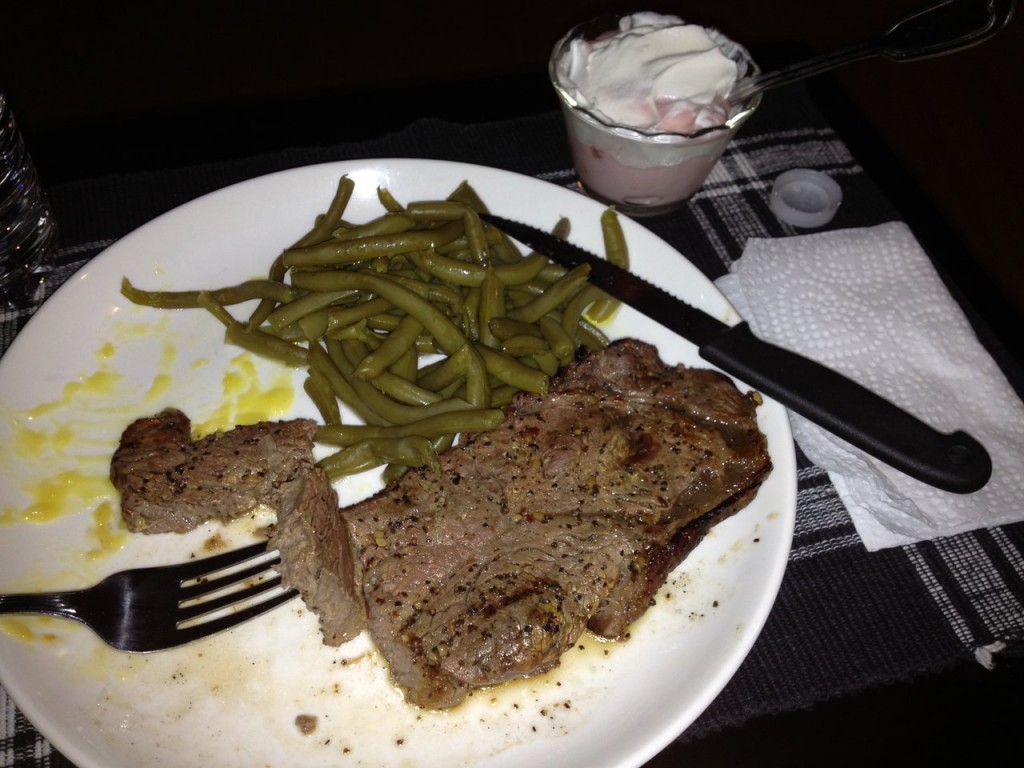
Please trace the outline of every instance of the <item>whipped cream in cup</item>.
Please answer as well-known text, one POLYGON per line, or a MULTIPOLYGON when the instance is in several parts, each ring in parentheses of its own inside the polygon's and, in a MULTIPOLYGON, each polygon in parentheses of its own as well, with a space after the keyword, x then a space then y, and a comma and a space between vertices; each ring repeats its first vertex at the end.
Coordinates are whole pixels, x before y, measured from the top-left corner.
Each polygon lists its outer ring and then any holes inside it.
POLYGON ((572 28, 555 46, 549 64, 549 75, 563 110, 574 165, 586 193, 634 217, 660 215, 676 210, 701 187, 734 134, 760 104, 760 93, 741 104, 731 106, 725 99, 735 80, 759 72, 746 49, 712 29, 685 23, 679 17, 644 12, 600 17, 572 28))

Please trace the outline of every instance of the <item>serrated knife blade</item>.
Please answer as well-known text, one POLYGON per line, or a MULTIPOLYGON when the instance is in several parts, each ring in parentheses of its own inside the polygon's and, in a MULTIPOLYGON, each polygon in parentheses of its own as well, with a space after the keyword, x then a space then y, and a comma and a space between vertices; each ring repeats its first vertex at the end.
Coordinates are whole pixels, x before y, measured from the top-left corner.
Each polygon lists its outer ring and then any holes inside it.
POLYGON ((983 445, 961 429, 949 434, 940 432, 894 404, 839 373, 794 352, 758 339, 744 321, 731 326, 638 276, 570 242, 531 225, 489 214, 480 217, 516 240, 570 269, 586 263, 590 268, 590 282, 655 321, 697 345, 700 357, 871 455, 914 478, 945 491, 968 494, 984 487, 992 473, 991 459, 983 445))

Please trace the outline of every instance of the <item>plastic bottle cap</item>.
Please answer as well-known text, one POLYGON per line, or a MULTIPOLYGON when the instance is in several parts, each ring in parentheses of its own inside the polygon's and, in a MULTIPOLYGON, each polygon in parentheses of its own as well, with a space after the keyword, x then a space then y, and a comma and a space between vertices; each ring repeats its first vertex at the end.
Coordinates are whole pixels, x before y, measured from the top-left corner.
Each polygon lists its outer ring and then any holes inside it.
POLYGON ((779 219, 794 226, 804 228, 820 227, 831 221, 842 201, 842 191, 838 184, 829 176, 821 172, 809 169, 794 169, 783 173, 775 180, 771 195, 770 208, 779 219))

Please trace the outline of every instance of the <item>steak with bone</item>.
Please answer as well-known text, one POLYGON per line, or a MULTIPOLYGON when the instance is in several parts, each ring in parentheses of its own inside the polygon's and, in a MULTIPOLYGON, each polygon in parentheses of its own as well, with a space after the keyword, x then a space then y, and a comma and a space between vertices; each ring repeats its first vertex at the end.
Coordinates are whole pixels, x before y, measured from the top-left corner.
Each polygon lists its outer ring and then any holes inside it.
MULTIPOLYGON (((441 471, 414 469, 373 497, 340 510, 325 476, 303 481, 303 474, 323 472, 306 460, 310 444, 280 481, 292 491, 268 490, 278 505, 278 522, 270 543, 281 550, 283 578, 299 586, 309 608, 318 614, 326 643, 341 643, 366 627, 409 701, 430 709, 457 705, 471 690, 546 671, 588 630, 606 638, 620 638, 647 608, 671 571, 694 549, 711 526, 748 504, 771 469, 765 438, 756 425, 756 395, 740 393, 727 377, 709 370, 664 365, 652 345, 623 339, 568 366, 554 379, 548 395, 518 394, 498 429, 471 435, 439 457, 441 471)), ((162 427, 143 440, 137 430, 154 427, 144 419, 130 427, 114 462, 125 498, 150 490, 132 468, 158 454, 162 427)), ((191 519, 193 507, 175 472, 165 478, 169 487, 134 502, 141 530, 176 529, 155 520, 163 513, 175 520, 191 519)), ((235 439, 191 450, 234 452, 235 439)), ((167 436, 181 443, 180 430, 166 428, 167 436)), ((141 473, 159 486, 161 472, 141 473)), ((299 421, 306 442, 313 434, 299 421)))

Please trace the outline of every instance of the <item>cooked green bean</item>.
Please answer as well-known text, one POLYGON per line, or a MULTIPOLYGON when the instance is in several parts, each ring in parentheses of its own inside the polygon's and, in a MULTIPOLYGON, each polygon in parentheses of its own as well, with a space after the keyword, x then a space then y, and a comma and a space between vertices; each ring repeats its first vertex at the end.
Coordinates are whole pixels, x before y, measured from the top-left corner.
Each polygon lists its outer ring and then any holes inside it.
POLYGON ((468 182, 463 180, 452 193, 450 193, 447 200, 461 202, 476 211, 484 213, 488 212, 488 208, 473 187, 468 182))
POLYGON ((577 344, 593 351, 602 349, 609 344, 609 340, 607 336, 595 326, 585 320, 581 319, 575 330, 574 339, 577 344))
POLYGON ((607 260, 623 268, 629 268, 629 253, 621 223, 614 207, 604 209, 600 218, 607 260))
POLYGON ((369 317, 365 320, 367 327, 375 331, 392 332, 397 328, 404 316, 396 312, 383 312, 369 317))
POLYGON ((389 370, 396 375, 407 380, 412 381, 417 380, 419 356, 415 343, 396 361, 390 366, 389 370))
POLYGON ((531 357, 541 371, 552 377, 556 375, 559 367, 559 362, 553 353, 549 350, 544 350, 532 354, 531 357))
MULTIPOLYGON (((264 279, 207 291, 140 291, 125 279, 122 290, 135 303, 166 308, 203 307, 225 324, 225 339, 241 347, 308 371, 303 387, 325 424, 320 438, 331 435, 342 450, 322 461, 333 478, 385 464, 384 479, 395 478, 409 466, 437 466, 437 453, 451 446, 459 433, 492 429, 502 422, 502 410, 520 392, 547 393, 551 377, 574 358, 578 347, 599 348, 608 342, 596 325, 615 309, 610 297, 587 282, 587 267, 567 271, 536 252, 523 253, 505 233, 479 219, 488 210, 473 187, 465 181, 444 200, 424 200, 402 205, 385 186, 375 190, 383 213, 360 221, 345 216, 355 186, 347 176, 342 178, 326 212, 316 218, 311 229, 277 256, 264 279), (253 299, 260 302, 245 322, 237 321, 226 307, 253 299), (363 424, 342 426, 342 404, 351 409, 363 424)), ((625 266, 629 259, 617 214, 610 207, 601 218, 607 259, 625 266)), ((551 231, 561 239, 569 235, 569 221, 562 216, 551 231)))
POLYGON ((435 363, 420 370, 417 383, 421 386, 434 391, 440 391, 456 382, 464 382, 469 363, 467 359, 466 344, 454 354, 443 358, 435 363))
POLYGON ((482 223, 476 211, 468 207, 463 222, 470 253, 476 262, 482 265, 488 264, 490 260, 489 254, 490 248, 487 236, 482 223))
MULTIPOLYGON (((273 335, 281 339, 292 342, 304 342, 308 340, 309 336, 303 329, 303 324, 297 322, 273 331, 273 335)), ((313 328, 316 326, 316 322, 311 320, 310 327, 313 328)), ((264 330, 260 328, 254 329, 249 329, 246 325, 246 330, 264 330)), ((299 320, 304 320, 307 318, 302 318, 299 320)))
POLYGON ((298 272, 292 275, 293 284, 308 290, 339 290, 350 289, 365 290, 389 301, 395 306, 416 317, 430 333, 447 354, 452 354, 467 341, 460 329, 442 312, 433 305, 397 282, 386 277, 362 272, 353 272, 342 270, 298 272))
MULTIPOLYGON (((472 260, 469 240, 465 234, 448 243, 433 249, 438 253, 449 256, 463 257, 467 262, 472 260)), ((487 244, 492 248, 502 246, 508 241, 505 235, 498 229, 484 223, 483 229, 487 244)), ((517 252, 514 261, 518 261, 521 257, 517 252)))
POLYGON ((487 408, 434 415, 415 422, 406 424, 387 426, 361 425, 329 425, 321 427, 317 430, 315 437, 316 441, 338 446, 346 447, 367 439, 382 438, 395 438, 411 436, 422 436, 430 439, 456 433, 482 431, 494 428, 502 423, 504 416, 502 410, 487 408))
MULTIPOLYGON (((478 263, 466 262, 431 251, 424 251, 415 255, 414 259, 421 267, 437 279, 458 285, 473 287, 479 287, 485 278, 486 267, 478 263)), ((497 264, 492 267, 504 285, 518 285, 527 283, 538 275, 548 263, 547 258, 539 254, 533 254, 513 264, 497 264)))
POLYGON ((331 309, 328 313, 328 325, 325 333, 329 335, 336 330, 344 328, 376 315, 384 313, 392 309, 392 303, 384 298, 376 297, 348 307, 331 309))
POLYGON ((347 175, 341 177, 334 195, 326 213, 319 217, 310 231, 296 242, 292 247, 302 247, 321 242, 329 238, 330 234, 342 217, 354 190, 354 183, 347 175))
POLYGON ((503 408, 511 403, 514 397, 520 390, 516 387, 512 385, 503 385, 498 387, 492 387, 491 394, 491 404, 493 408, 503 408))
MULTIPOLYGON (((628 268, 629 264, 628 251, 620 222, 614 208, 606 208, 603 212, 600 219, 604 244, 605 256, 608 261, 624 268, 628 268)), ((594 323, 606 322, 611 319, 620 305, 619 301, 607 295, 589 307, 586 313, 589 320, 594 323)))
POLYGON ((392 273, 389 277, 400 285, 433 305, 443 304, 447 306, 447 315, 456 316, 462 312, 463 296, 457 287, 430 282, 415 277, 392 273))
POLYGON ((588 285, 583 289, 564 307, 562 314, 562 326, 568 335, 573 338, 587 308, 592 304, 605 296, 605 292, 593 285, 588 285))
POLYGON ((333 340, 355 340, 369 344, 374 348, 379 345, 380 340, 376 336, 374 332, 369 328, 366 320, 361 320, 354 324, 333 330, 331 333, 325 333, 322 339, 333 340))
POLYGON ((197 303, 198 307, 205 309, 226 327, 229 327, 236 322, 234 318, 223 305, 218 302, 209 292, 203 291, 199 291, 197 295, 197 303))
POLYGON ((422 201, 411 203, 406 207, 406 214, 417 221, 434 222, 449 222, 461 220, 463 224, 466 247, 475 262, 483 264, 489 261, 489 242, 482 223, 476 211, 462 202, 449 200, 445 201, 422 201))
POLYGON ((509 312, 509 316, 516 319, 534 322, 563 303, 567 302, 585 286, 590 270, 589 264, 582 264, 568 272, 539 295, 530 303, 509 312))
POLYGON ((387 212, 396 213, 404 212, 404 207, 396 200, 390 190, 385 187, 378 187, 377 192, 378 200, 387 212))
POLYGON ((407 215, 395 213, 387 213, 362 225, 342 227, 334 230, 331 234, 331 242, 344 242, 374 236, 385 236, 405 232, 416 226, 416 221, 407 215))
POLYGON ((498 347, 498 341, 491 327, 491 323, 504 317, 506 311, 505 302, 505 284, 492 266, 488 266, 479 289, 479 298, 477 332, 477 338, 487 347, 498 347))
MULTIPOLYGON (((247 323, 247 328, 254 329, 260 327, 265 320, 277 305, 277 301, 270 298, 263 298, 259 303, 252 313, 247 323)), ((272 263, 268 273, 268 279, 274 282, 279 282, 283 283, 287 276, 287 269, 284 265, 282 255, 279 254, 272 263)))
POLYGON ((412 406, 423 406, 449 399, 441 394, 417 385, 414 381, 397 375, 389 371, 385 371, 368 382, 382 393, 392 398, 399 403, 412 406))
POLYGON ((436 454, 442 453, 450 448, 454 444, 455 440, 459 433, 457 431, 435 437, 432 441, 432 445, 436 454))
POLYGON ((303 337, 309 342, 313 342, 323 336, 328 326, 328 310, 325 308, 305 315, 296 322, 301 329, 303 337))
POLYGON ((369 260, 377 257, 419 251, 449 242, 462 234, 464 229, 461 219, 433 229, 419 229, 388 235, 372 236, 354 240, 330 241, 320 244, 285 250, 283 257, 284 264, 288 267, 313 267, 347 265, 369 260))
POLYGON ((452 200, 428 200, 424 201, 415 201, 408 204, 406 208, 406 214, 417 221, 426 222, 448 222, 462 219, 470 208, 464 203, 452 200))
MULTIPOLYGON (((399 464, 388 464, 381 473, 381 481, 384 486, 389 486, 409 471, 409 467, 399 464)), ((435 449, 435 454, 440 452, 435 449)))
POLYGON ((430 440, 419 436, 396 438, 371 438, 322 459, 318 463, 332 479, 364 471, 388 464, 395 464, 411 467, 429 467, 435 471, 439 469, 437 455, 430 440))
POLYGON ((548 377, 538 370, 529 367, 518 360, 497 350, 479 344, 475 347, 482 357, 488 372, 500 382, 514 386, 519 389, 540 394, 547 394, 549 384, 548 377))
POLYGON ((531 356, 550 351, 547 341, 544 338, 533 335, 516 335, 508 338, 503 341, 500 349, 507 354, 516 357, 531 356))
POLYGON ((479 309, 480 295, 478 289, 463 289, 463 299, 461 311, 457 321, 463 333, 468 339, 479 340, 479 309))
POLYGON ((467 342, 456 354, 464 354, 466 358, 465 393, 464 399, 475 407, 487 407, 490 403, 490 391, 489 372, 483 359, 472 342, 467 342))
POLYGON ((539 325, 508 317, 496 317, 489 320, 489 325, 491 332, 498 340, 503 341, 516 336, 521 336, 530 335, 540 338, 544 337, 539 325))
POLYGON ((550 314, 540 318, 538 325, 549 347, 561 365, 566 365, 572 361, 575 351, 571 337, 567 334, 562 326, 554 316, 550 314))
POLYGON ((546 285, 550 285, 563 276, 568 270, 560 265, 552 262, 545 265, 543 269, 538 273, 534 279, 535 282, 546 285))
POLYGON ((198 290, 180 291, 154 291, 139 289, 126 278, 122 278, 121 293, 133 303, 140 305, 164 309, 199 308, 199 294, 203 292, 208 293, 222 306, 237 304, 256 299, 268 299, 274 302, 287 302, 294 298, 296 291, 291 287, 281 282, 260 279, 246 281, 237 285, 202 291, 198 290))
POLYGON ((369 353, 359 364, 354 371, 356 375, 364 379, 372 379, 380 375, 389 367, 401 358, 409 349, 414 347, 415 341, 424 326, 413 315, 406 315, 378 348, 369 353))
POLYGON ((325 425, 339 425, 341 421, 339 402, 323 374, 317 368, 309 368, 308 374, 303 383, 304 390, 320 413, 325 425))
POLYGON ((378 414, 361 400, 359 394, 342 373, 323 347, 318 343, 311 343, 308 352, 310 366, 320 372, 338 399, 350 407, 365 423, 378 425, 391 424, 388 420, 378 414))
POLYGON ((304 316, 337 303, 354 300, 357 294, 352 291, 336 291, 334 292, 325 292, 307 293, 290 301, 281 303, 276 309, 267 316, 266 323, 276 330, 296 322, 304 316))
POLYGON ((477 264, 442 255, 435 251, 427 250, 414 254, 412 258, 418 266, 437 279, 456 285, 471 286, 478 286, 483 278, 483 268, 477 264))
POLYGON ((399 403, 381 392, 368 382, 355 376, 355 367, 344 355, 340 342, 328 342, 328 354, 338 371, 344 378, 363 404, 381 418, 392 424, 409 423, 433 414, 464 410, 470 410, 473 406, 465 400, 458 398, 450 398, 422 405, 408 405, 399 403))
POLYGON ((559 218, 554 227, 552 228, 551 233, 556 237, 563 240, 568 239, 571 231, 571 221, 565 216, 559 218))
POLYGON ((248 329, 243 323, 234 322, 227 326, 225 334, 226 341, 256 354, 273 359, 293 367, 304 367, 308 365, 307 349, 301 345, 287 341, 271 334, 255 329, 248 329))

